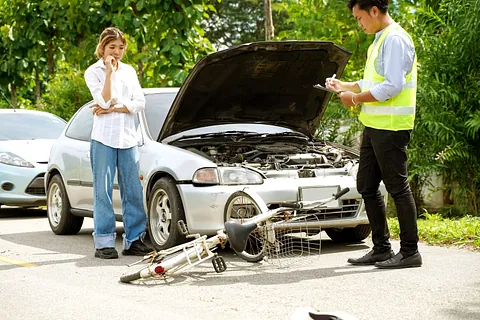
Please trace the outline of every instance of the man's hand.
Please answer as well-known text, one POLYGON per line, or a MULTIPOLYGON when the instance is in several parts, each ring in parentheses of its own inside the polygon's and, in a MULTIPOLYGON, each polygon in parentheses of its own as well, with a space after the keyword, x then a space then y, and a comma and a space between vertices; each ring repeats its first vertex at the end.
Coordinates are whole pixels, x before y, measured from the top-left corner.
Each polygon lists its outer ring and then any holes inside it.
POLYGON ((349 107, 357 105, 353 103, 353 97, 355 94, 355 93, 350 91, 346 91, 346 92, 339 93, 338 96, 341 100, 344 105, 349 107))
POLYGON ((334 91, 338 92, 340 91, 344 91, 343 86, 341 81, 335 78, 335 74, 333 77, 329 78, 326 79, 325 83, 325 87, 334 91))
POLYGON ((104 114, 108 114, 116 111, 114 109, 114 106, 109 107, 108 109, 104 109, 98 105, 96 104, 93 105, 89 107, 92 108, 93 108, 93 114, 98 116, 104 114))

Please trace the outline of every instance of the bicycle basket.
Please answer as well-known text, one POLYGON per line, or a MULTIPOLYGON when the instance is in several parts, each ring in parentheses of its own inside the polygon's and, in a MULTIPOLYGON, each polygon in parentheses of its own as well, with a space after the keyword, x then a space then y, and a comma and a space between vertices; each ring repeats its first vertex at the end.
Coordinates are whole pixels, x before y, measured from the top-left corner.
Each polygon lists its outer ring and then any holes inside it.
POLYGON ((312 259, 318 259, 321 252, 321 229, 318 223, 312 222, 317 217, 313 216, 307 217, 303 216, 294 218, 290 221, 286 220, 265 224, 256 234, 263 248, 264 261, 279 267, 285 267, 298 264, 308 264, 312 262, 312 259))

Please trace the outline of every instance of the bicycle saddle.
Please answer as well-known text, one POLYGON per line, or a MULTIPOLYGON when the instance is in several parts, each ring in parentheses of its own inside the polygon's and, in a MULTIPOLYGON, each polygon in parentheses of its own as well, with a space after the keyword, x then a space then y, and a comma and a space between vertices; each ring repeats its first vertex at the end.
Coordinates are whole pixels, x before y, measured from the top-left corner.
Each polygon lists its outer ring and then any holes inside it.
POLYGON ((246 245, 248 237, 252 231, 258 227, 255 223, 243 224, 236 222, 230 221, 225 222, 225 229, 229 239, 230 244, 236 252, 241 252, 245 250, 246 245))

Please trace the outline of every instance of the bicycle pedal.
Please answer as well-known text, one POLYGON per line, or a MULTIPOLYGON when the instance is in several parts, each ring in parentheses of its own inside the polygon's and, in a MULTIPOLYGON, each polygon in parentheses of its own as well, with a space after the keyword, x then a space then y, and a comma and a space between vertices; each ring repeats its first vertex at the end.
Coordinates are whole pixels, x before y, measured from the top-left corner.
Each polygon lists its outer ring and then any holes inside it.
POLYGON ((219 256, 215 256, 217 257, 212 258, 212 264, 216 272, 219 273, 224 272, 227 268, 227 266, 223 257, 219 256))
POLYGON ((184 221, 183 220, 179 220, 177 223, 177 226, 180 233, 185 236, 189 235, 189 233, 186 225, 184 221))

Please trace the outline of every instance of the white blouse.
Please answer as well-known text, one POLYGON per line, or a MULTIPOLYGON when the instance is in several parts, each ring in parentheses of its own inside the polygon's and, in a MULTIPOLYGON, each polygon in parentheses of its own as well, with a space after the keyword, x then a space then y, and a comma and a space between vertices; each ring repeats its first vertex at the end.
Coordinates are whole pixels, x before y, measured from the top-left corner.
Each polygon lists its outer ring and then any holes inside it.
POLYGON ((84 75, 86 83, 91 93, 96 104, 105 109, 107 109, 112 105, 119 108, 124 105, 131 113, 125 113, 113 112, 108 114, 94 115, 93 128, 92 127, 91 139, 113 148, 119 148, 124 149, 133 147, 137 145, 136 130, 134 120, 134 114, 145 109, 145 98, 136 73, 135 69, 129 65, 119 62, 117 70, 112 73, 112 82, 111 99, 105 102, 102 93, 106 76, 106 68, 102 58, 86 70, 84 75))

